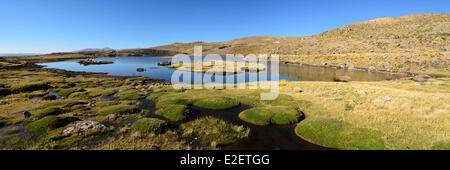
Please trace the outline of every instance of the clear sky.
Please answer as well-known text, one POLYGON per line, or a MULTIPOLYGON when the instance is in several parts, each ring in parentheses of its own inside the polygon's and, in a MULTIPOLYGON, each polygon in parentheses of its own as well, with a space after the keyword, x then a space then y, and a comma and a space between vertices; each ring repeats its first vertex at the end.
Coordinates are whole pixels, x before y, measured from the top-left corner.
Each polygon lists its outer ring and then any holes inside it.
POLYGON ((374 1, 360 0, 312 0, 308 1, 296 0, 175 0, 0 0, 0 53, 44 53, 49 52, 72 51, 87 48, 99 48, 108 47, 117 49, 142 48, 179 42, 205 41, 210 42, 225 41, 241 37, 266 35, 275 36, 301 36, 317 34, 327 30, 340 27, 347 24, 383 17, 394 17, 422 13, 450 13, 450 0, 378 0, 374 1))

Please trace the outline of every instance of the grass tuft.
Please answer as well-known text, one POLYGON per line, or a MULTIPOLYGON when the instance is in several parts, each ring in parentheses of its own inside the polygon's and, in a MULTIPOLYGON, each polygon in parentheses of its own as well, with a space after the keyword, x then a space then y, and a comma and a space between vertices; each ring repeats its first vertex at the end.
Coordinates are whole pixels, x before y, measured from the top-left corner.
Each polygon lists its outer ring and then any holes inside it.
POLYGON ((215 149, 219 145, 223 145, 235 142, 241 139, 249 137, 250 130, 241 126, 234 125, 213 117, 206 117, 197 120, 185 123, 180 125, 180 129, 179 130, 183 137, 188 139, 195 140, 194 142, 211 147, 211 149, 215 149))
POLYGON ((158 110, 154 113, 157 115, 163 116, 165 118, 171 121, 179 121, 184 119, 188 117, 190 113, 188 107, 185 105, 174 104, 172 105, 166 105, 165 107, 158 110))
POLYGON ((26 129, 37 134, 43 134, 47 132, 48 130, 52 130, 57 128, 62 127, 72 122, 77 121, 77 119, 72 117, 62 117, 52 116, 48 116, 34 122, 28 124, 25 128, 26 129))
POLYGON ((137 111, 136 107, 128 105, 113 105, 115 106, 111 106, 105 107, 101 109, 97 112, 97 114, 102 115, 119 114, 126 114, 135 113, 137 111))
POLYGON ((132 125, 132 127, 133 129, 142 133, 152 133, 156 134, 163 133, 168 124, 165 121, 153 118, 143 118, 138 120, 132 125))
POLYGON ((258 125, 268 125, 272 123, 275 124, 281 125, 285 125, 295 123, 297 123, 299 119, 303 114, 295 109, 285 106, 266 106, 264 107, 258 107, 250 109, 244 111, 239 114, 239 118, 247 122, 258 125))
POLYGON ((296 133, 303 138, 312 142, 320 145, 329 147, 346 149, 369 150, 375 150, 386 149, 385 143, 381 136, 382 136, 381 132, 369 129, 363 128, 358 128, 354 127, 350 124, 343 121, 329 118, 308 118, 297 125, 296 129, 296 133))
POLYGON ((126 90, 118 93, 113 96, 122 100, 136 100, 143 99, 145 97, 144 93, 141 92, 135 89, 129 89, 131 90, 126 90))
POLYGON ((36 112, 34 116, 40 119, 41 118, 45 117, 46 116, 54 115, 58 115, 63 113, 63 111, 60 107, 56 106, 51 106, 53 107, 48 107, 40 110, 36 112))

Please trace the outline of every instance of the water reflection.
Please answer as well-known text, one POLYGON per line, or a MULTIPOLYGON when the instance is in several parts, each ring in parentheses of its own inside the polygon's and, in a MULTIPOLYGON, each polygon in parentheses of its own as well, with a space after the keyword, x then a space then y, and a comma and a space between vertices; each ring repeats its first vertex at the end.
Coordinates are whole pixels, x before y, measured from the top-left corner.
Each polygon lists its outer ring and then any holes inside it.
MULTIPOLYGON (((103 72, 110 75, 125 76, 142 76, 157 79, 161 79, 170 81, 173 73, 176 70, 162 66, 158 66, 157 63, 172 60, 168 58, 154 57, 117 57, 113 58, 96 58, 95 61, 110 60, 115 62, 113 64, 97 65, 92 65, 84 66, 77 63, 77 60, 70 60, 66 61, 40 64, 48 68, 57 68, 72 71, 103 72), (136 72, 137 67, 146 69, 146 72, 136 72)), ((301 81, 333 81, 334 76, 346 75, 351 77, 355 81, 377 81, 389 79, 395 79, 402 76, 382 73, 372 73, 364 71, 318 67, 303 65, 290 65, 280 64, 280 80, 301 81)), ((231 76, 234 76, 236 81, 237 79, 236 75, 230 75, 226 76, 219 76, 215 77, 225 80, 231 76)), ((203 78, 204 74, 201 73, 190 73, 192 78, 195 75, 200 74, 203 78)), ((245 74, 246 82, 250 81, 248 76, 255 73, 245 74)), ((268 76, 268 80, 270 80, 270 76, 268 76)), ((213 82, 215 79, 213 76, 213 82)))

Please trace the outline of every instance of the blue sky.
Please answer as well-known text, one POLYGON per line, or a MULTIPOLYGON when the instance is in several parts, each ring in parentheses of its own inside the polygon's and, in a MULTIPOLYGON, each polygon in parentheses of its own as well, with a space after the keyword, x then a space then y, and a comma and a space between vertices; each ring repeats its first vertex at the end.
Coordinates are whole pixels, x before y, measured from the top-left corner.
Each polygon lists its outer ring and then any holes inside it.
POLYGON ((421 13, 450 13, 450 0, 379 0, 370 2, 365 0, 314 0, 309 1, 293 0, 186 0, 41 0, 0 0, 0 53, 40 53, 64 51, 72 51, 87 48, 98 48, 109 47, 117 49, 142 48, 179 42, 205 41, 210 42, 225 41, 241 37, 266 35, 275 36, 299 36, 312 35, 348 24, 383 17, 393 17, 421 13))

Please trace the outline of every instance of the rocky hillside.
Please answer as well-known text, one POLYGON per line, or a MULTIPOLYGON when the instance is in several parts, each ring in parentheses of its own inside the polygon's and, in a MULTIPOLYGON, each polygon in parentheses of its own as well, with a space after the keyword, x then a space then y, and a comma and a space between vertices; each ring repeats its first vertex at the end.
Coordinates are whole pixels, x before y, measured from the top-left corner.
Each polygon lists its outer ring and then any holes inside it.
POLYGON ((155 49, 173 51, 192 55, 194 46, 203 45, 203 54, 213 53, 222 55, 229 54, 248 54, 250 53, 281 54, 281 60, 293 62, 321 65, 354 68, 376 69, 381 71, 400 72, 417 72, 435 74, 443 74, 450 75, 448 66, 450 45, 450 14, 419 14, 392 18, 381 18, 347 25, 341 28, 330 30, 314 36, 298 37, 273 37, 267 36, 249 37, 222 42, 208 43, 199 42, 187 43, 176 43, 152 48, 155 49))

